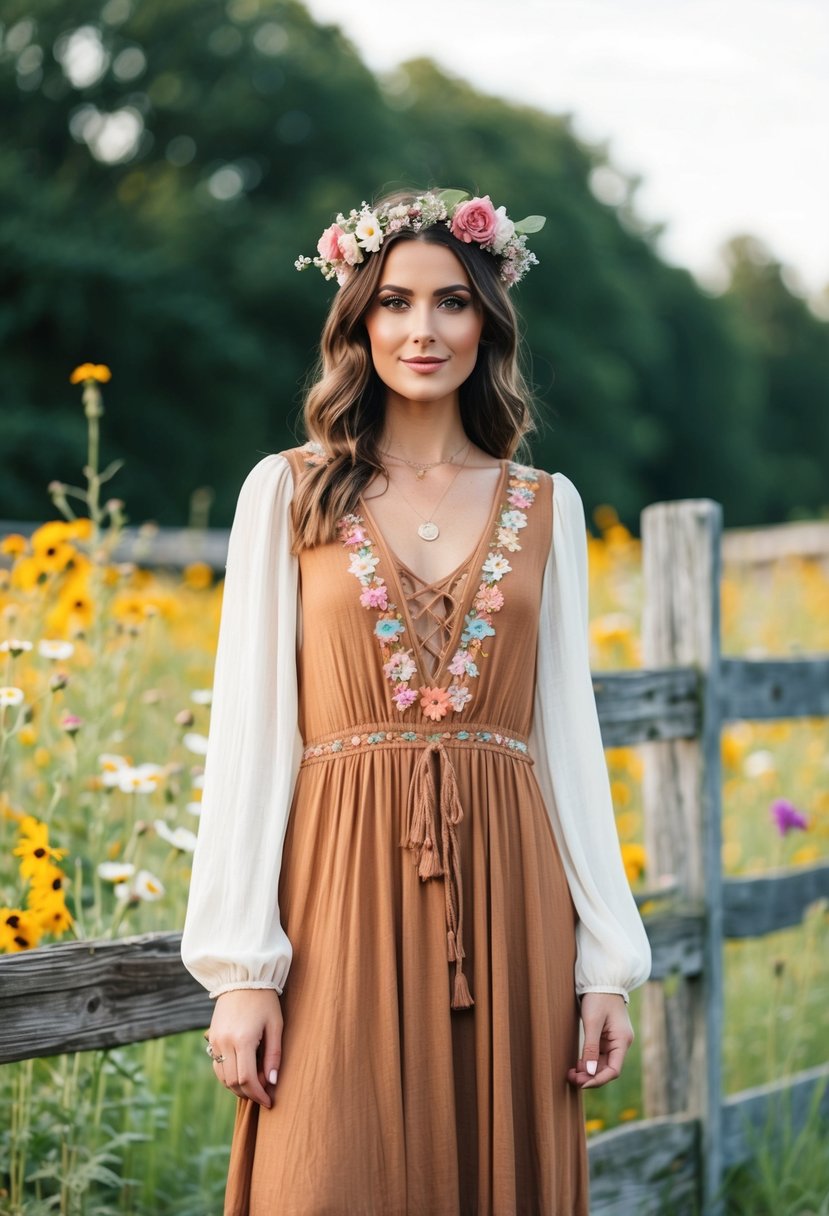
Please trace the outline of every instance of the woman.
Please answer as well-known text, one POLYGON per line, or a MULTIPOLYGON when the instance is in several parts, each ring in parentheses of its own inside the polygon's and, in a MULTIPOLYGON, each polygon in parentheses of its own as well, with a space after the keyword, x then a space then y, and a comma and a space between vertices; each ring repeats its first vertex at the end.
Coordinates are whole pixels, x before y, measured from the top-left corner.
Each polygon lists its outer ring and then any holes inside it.
POLYGON ((508 291, 536 261, 525 240, 542 218, 514 225, 502 207, 457 191, 394 194, 342 216, 322 234, 313 264, 339 284, 322 337, 320 374, 304 402, 308 443, 261 459, 242 486, 230 539, 199 838, 182 947, 183 962, 216 1000, 207 1046, 217 1079, 239 1097, 224 1212, 295 1216, 587 1215, 587 1161, 581 1091, 618 1077, 633 1034, 626 1008, 629 992, 649 975, 650 949, 621 862, 589 668, 585 521, 580 495, 569 479, 512 459, 533 424, 517 357, 517 326, 508 291))

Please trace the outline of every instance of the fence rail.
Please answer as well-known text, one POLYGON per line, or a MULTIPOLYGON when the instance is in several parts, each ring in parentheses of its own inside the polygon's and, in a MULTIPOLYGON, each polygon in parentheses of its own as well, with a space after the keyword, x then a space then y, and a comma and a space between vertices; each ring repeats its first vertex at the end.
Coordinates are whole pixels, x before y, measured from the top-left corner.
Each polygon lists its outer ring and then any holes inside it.
MULTIPOLYGON (((766 660, 727 658, 720 655, 719 594, 722 536, 720 507, 704 499, 652 505, 642 514, 645 579, 644 670, 594 674, 594 690, 605 747, 641 745, 645 759, 644 787, 646 844, 655 888, 647 897, 656 909, 644 918, 655 962, 643 999, 645 1119, 590 1138, 592 1212, 597 1216, 720 1214, 722 1171, 751 1156, 751 1130, 773 1122, 790 1104, 795 1128, 812 1095, 821 1094, 821 1110, 829 1117, 829 1063, 762 1087, 723 1097, 720 1076, 722 940, 762 936, 799 923, 813 901, 829 897, 829 862, 755 877, 723 878, 721 871, 719 736, 725 721, 829 716, 829 656, 766 660), (677 1047, 688 1065, 677 1069, 677 1047), (670 996, 662 981, 673 979, 670 996)), ((0 1062, 121 1045, 208 1026, 213 1004, 180 963, 180 934, 162 933, 105 941, 64 943, 0 959, 0 1062)), ((227 534, 211 549, 199 548, 185 531, 186 552, 169 540, 165 553, 148 536, 134 538, 120 560, 135 560, 138 541, 154 565, 204 559, 223 571, 227 534)), ((753 545, 743 538, 744 560, 766 561, 776 541, 753 545)), ((825 535, 810 532, 810 545, 819 547, 825 535)))

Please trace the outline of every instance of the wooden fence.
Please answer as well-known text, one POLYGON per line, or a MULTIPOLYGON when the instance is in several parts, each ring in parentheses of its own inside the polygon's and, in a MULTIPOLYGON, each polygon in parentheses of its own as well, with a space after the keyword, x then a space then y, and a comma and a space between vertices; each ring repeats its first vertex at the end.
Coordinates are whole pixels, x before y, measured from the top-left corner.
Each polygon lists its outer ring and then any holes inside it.
MULTIPOLYGON (((653 975, 645 988, 639 1036, 642 1042, 645 1118, 591 1138, 589 1143, 593 1216, 718 1216, 723 1171, 751 1156, 749 1132, 780 1116, 783 1094, 790 1095, 794 1127, 817 1087, 822 1087, 822 1110, 829 1116, 829 1063, 760 1088, 723 1098, 721 1076, 723 1001, 722 956, 724 939, 756 937, 798 924, 812 901, 829 896, 829 862, 751 879, 722 878, 720 735, 726 721, 829 716, 829 657, 791 660, 724 659, 720 652, 719 599, 722 541, 721 507, 708 499, 652 504, 641 514, 645 594, 642 671, 594 674, 594 688, 605 747, 640 745, 645 759, 643 794, 649 876, 663 895, 645 921, 653 952, 653 975)), ((178 934, 164 933, 107 941, 74 942, 0 958, 0 1062, 121 1045, 208 1026, 213 1004, 180 963, 178 934)))

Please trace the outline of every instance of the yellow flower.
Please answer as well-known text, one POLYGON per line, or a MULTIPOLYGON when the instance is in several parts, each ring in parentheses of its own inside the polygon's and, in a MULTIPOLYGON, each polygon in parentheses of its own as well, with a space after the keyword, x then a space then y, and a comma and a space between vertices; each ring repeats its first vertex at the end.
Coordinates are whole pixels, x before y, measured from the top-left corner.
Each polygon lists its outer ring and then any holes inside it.
POLYGON ((619 1115, 620 1121, 626 1121, 635 1120, 638 1116, 638 1109, 633 1107, 629 1107, 622 1110, 619 1115))
POLYGON ((28 725, 21 728, 18 733, 18 739, 21 745, 26 746, 31 746, 37 741, 37 733, 35 729, 28 725))
POLYGON ((618 515, 616 510, 612 505, 606 504, 598 504, 593 512, 593 517, 597 526, 604 532, 618 523, 618 515))
POLYGON ((632 885, 643 875, 646 865, 646 853, 643 845, 637 844, 623 844, 621 848, 623 863, 628 880, 632 885))
POLYGON ((49 865, 50 859, 57 861, 66 855, 66 850, 52 848, 48 842, 48 826, 32 816, 26 816, 20 826, 21 841, 13 851, 14 855, 20 858, 20 872, 23 877, 31 879, 43 871, 44 867, 49 865))
POLYGON ((84 363, 75 368, 71 374, 70 379, 70 383, 75 384, 92 380, 102 383, 108 382, 111 378, 111 371, 108 366, 101 364, 84 363))
POLYGON ((600 1118, 590 1119, 585 1121, 585 1132, 589 1135, 602 1130, 605 1125, 605 1121, 600 1118))
POLYGON ((0 912, 0 950, 9 953, 20 952, 37 946, 42 933, 36 917, 32 912, 14 908, 2 908, 0 912))
POLYGON ((821 858, 821 851, 818 845, 813 844, 810 844, 799 847, 792 855, 792 862, 796 865, 805 865, 817 861, 821 858))
POLYGON ((28 543, 25 537, 19 534, 12 533, 4 537, 0 542, 0 554, 6 555, 16 558, 27 552, 28 543))
POLYGON ((213 569, 205 562, 194 562, 185 567, 183 573, 183 581, 186 587, 196 590, 201 590, 211 587, 213 579, 213 569))
POLYGON ((73 925, 73 918, 66 905, 63 890, 53 893, 31 892, 28 901, 28 906, 42 930, 57 935, 61 935, 73 925))
POLYGON ((612 800, 615 807, 619 808, 629 805, 631 798, 631 793, 630 788, 624 780, 616 779, 611 781, 611 788, 612 800))

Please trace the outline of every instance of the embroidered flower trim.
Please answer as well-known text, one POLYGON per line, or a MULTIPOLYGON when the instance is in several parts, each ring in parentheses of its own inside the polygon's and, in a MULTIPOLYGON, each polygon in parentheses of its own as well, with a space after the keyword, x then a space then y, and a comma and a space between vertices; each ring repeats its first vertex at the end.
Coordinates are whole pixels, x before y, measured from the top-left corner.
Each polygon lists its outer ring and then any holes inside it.
POLYGON ((302 753, 302 761, 325 755, 342 753, 387 742, 417 743, 457 739, 463 741, 483 742, 505 748, 510 751, 529 756, 527 741, 500 733, 480 729, 455 731, 431 732, 393 729, 373 732, 366 732, 307 746, 302 753))
POLYGON ((402 639, 406 629, 402 612, 389 599, 386 581, 374 572, 379 560, 361 515, 347 512, 336 524, 343 544, 351 551, 349 570, 363 584, 359 602, 367 609, 380 611, 373 630, 381 649, 384 673, 392 685, 392 700, 400 713, 404 713, 419 697, 422 716, 437 722, 450 712, 461 713, 473 699, 468 681, 479 676, 478 660, 489 655, 483 648, 484 640, 496 636, 491 617, 503 607, 504 599, 499 583, 513 569, 501 550, 506 549, 511 553, 520 551, 519 533, 527 524, 527 511, 533 504, 539 483, 538 471, 530 467, 510 462, 505 505, 501 505, 487 556, 481 568, 482 579, 470 610, 465 616, 459 645, 448 666, 453 679, 445 689, 425 684, 418 690, 411 687, 411 682, 418 673, 413 651, 402 639))

